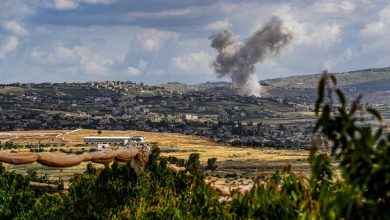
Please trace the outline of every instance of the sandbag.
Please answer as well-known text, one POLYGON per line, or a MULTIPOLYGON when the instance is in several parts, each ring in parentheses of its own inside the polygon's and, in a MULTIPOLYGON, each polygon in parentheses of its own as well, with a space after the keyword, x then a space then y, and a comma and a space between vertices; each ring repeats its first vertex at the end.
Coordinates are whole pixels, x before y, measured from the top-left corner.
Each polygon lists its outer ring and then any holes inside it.
POLYGON ((46 183, 36 182, 30 181, 29 184, 30 187, 35 188, 47 188, 51 189, 56 190, 58 186, 54 184, 50 184, 46 183))
POLYGON ((228 190, 227 190, 221 186, 217 185, 216 186, 215 184, 211 186, 212 188, 218 192, 220 196, 228 196, 230 194, 228 190))
POLYGON ((98 153, 94 153, 93 152, 91 161, 95 163, 99 163, 102 164, 107 165, 113 161, 116 155, 116 153, 114 152, 108 152, 102 153, 104 152, 100 152, 98 153))
POLYGON ((142 149, 142 150, 140 149, 138 154, 131 160, 131 165, 132 167, 136 172, 138 174, 142 173, 146 167, 147 164, 149 160, 149 156, 151 153, 151 151, 150 150, 142 149))
POLYGON ((43 165, 51 167, 69 167, 76 166, 83 162, 84 158, 84 156, 80 155, 56 155, 44 154, 40 154, 37 162, 43 165))
POLYGON ((83 157, 83 162, 88 162, 92 160, 93 156, 93 154, 84 154, 82 155, 83 157))
POLYGON ((34 163, 35 162, 38 160, 38 155, 33 153, 1 153, 0 156, 0 162, 17 165, 34 163))
POLYGON ((253 188, 253 184, 249 184, 245 186, 241 186, 238 190, 241 194, 245 194, 249 193, 252 189, 253 188))
POLYGON ((76 166, 84 162, 90 162, 97 163, 107 165, 111 163, 114 159, 118 161, 125 162, 130 161, 131 165, 138 174, 142 173, 147 165, 151 151, 147 149, 133 148, 127 149, 120 149, 116 151, 106 152, 98 152, 90 154, 78 155, 43 154, 25 153, 17 153, 13 154, 7 153, 0 154, 0 162, 3 162, 11 164, 25 164, 37 162, 45 166, 54 167, 69 167, 76 166))
POLYGON ((176 173, 177 174, 182 171, 185 171, 185 167, 179 167, 174 164, 169 164, 167 165, 168 169, 169 169, 176 173))
POLYGON ((115 151, 116 154, 115 159, 117 161, 121 162, 125 162, 129 161, 135 157, 140 151, 138 148, 131 148, 127 149, 120 149, 115 151))

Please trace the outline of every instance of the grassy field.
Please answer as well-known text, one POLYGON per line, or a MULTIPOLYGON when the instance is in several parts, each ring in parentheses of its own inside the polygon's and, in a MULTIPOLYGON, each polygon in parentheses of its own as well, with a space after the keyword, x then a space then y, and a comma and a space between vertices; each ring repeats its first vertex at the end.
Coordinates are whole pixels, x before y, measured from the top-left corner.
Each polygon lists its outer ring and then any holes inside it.
POLYGON ((7 142, 13 142, 19 144, 40 143, 62 143, 61 136, 67 133, 69 131, 57 130, 51 130, 49 131, 22 131, 4 132, 0 132, 0 141, 4 143, 7 142))
POLYGON ((0 86, 0 94, 7 94, 11 93, 16 94, 24 94, 25 90, 25 89, 19 87, 7 86, 3 86, 5 87, 0 86))
MULTIPOLYGON (((180 149, 180 152, 166 153, 161 154, 164 156, 174 156, 180 158, 188 158, 189 154, 199 152, 202 166, 206 166, 208 158, 217 158, 218 169, 207 173, 215 180, 225 183, 231 181, 224 178, 226 174, 236 174, 237 178, 232 179, 232 181, 239 179, 242 181, 255 177, 271 174, 289 164, 291 165, 293 170, 305 176, 308 172, 308 164, 307 162, 308 152, 303 150, 270 149, 266 148, 259 149, 251 148, 242 148, 226 146, 216 143, 204 137, 192 136, 178 134, 135 131, 109 131, 103 130, 101 136, 145 136, 147 142, 155 142, 162 148, 173 148, 180 149)), ((39 131, 17 132, 0 132, 0 141, 5 142, 6 139, 20 144, 31 143, 50 143, 55 142, 60 143, 65 143, 65 148, 88 148, 88 146, 83 144, 83 138, 86 136, 97 136, 97 130, 86 130, 85 129, 72 131, 39 131)), ((86 162, 79 166, 70 168, 61 169, 44 167, 38 164, 24 165, 7 165, 7 169, 13 170, 24 173, 29 169, 37 170, 38 174, 47 176, 53 179, 60 177, 66 179, 70 178, 73 173, 80 173, 85 170, 86 162)))

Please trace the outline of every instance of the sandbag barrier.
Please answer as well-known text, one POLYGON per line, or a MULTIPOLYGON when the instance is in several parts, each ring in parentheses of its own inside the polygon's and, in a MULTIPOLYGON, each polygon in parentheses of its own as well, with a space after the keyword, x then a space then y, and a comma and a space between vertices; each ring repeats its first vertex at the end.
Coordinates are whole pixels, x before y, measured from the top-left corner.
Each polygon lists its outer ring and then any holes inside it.
POLYGON ((53 190, 57 190, 58 188, 58 186, 54 184, 45 183, 30 181, 29 183, 29 187, 36 188, 44 188, 53 190))
MULTIPOLYGON (((126 149, 119 149, 115 151, 105 152, 99 152, 87 154, 77 155, 50 154, 24 153, 0 153, 0 162, 16 165, 29 164, 36 162, 49 167, 71 167, 80 165, 83 162, 90 162, 107 165, 114 161, 122 162, 126 162, 130 161, 132 166, 136 172, 138 174, 142 172, 146 166, 151 151, 147 149, 133 148, 126 149)), ((249 192, 254 185, 250 185, 245 187, 240 187, 231 189, 227 189, 221 186, 212 183, 212 188, 218 192, 222 196, 227 196, 234 190, 245 194, 249 192)), ((179 167, 173 164, 168 164, 167 168, 177 174, 186 170, 184 167, 179 167)), ((54 185, 49 185, 42 183, 37 183, 33 182, 29 184, 32 187, 54 187, 54 185)))
POLYGON ((45 166, 52 167, 71 167, 80 165, 83 162, 90 162, 107 165, 114 161, 125 162, 134 160, 134 164, 138 166, 138 171, 143 170, 147 162, 150 150, 146 149, 134 148, 127 149, 120 149, 115 151, 105 152, 99 152, 87 154, 79 155, 48 154, 27 153, 0 153, 0 162, 16 165, 29 164, 37 162, 45 166))

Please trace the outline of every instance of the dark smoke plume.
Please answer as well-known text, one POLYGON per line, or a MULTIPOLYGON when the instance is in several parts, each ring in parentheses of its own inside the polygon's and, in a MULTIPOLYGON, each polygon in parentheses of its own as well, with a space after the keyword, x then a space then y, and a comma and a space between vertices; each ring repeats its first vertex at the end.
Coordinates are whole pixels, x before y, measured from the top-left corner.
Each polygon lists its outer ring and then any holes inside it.
POLYGON ((235 37, 233 33, 227 30, 221 33, 211 36, 211 47, 215 48, 218 52, 218 55, 212 65, 219 78, 230 76, 233 83, 240 87, 242 93, 249 96, 251 95, 260 96, 260 86, 255 71, 255 63, 262 62, 265 58, 278 53, 280 49, 290 42, 292 38, 291 33, 285 33, 282 29, 282 22, 278 17, 273 17, 264 27, 258 30, 248 39, 243 43, 239 42, 235 37))

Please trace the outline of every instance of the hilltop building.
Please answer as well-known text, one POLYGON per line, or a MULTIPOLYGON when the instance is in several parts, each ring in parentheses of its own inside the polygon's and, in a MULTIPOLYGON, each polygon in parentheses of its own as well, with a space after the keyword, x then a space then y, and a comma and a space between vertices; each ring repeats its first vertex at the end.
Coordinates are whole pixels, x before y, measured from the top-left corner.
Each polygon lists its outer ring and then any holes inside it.
POLYGON ((145 142, 145 137, 141 136, 123 137, 118 137, 98 136, 92 136, 90 137, 84 137, 84 143, 88 145, 97 145, 99 150, 107 149, 112 145, 117 145, 125 147, 146 147, 150 148, 150 143, 145 142))
POLYGON ((94 136, 90 137, 84 137, 84 143, 88 145, 99 144, 107 144, 120 145, 124 145, 128 144, 132 137, 117 137, 97 136, 98 137, 94 136))

